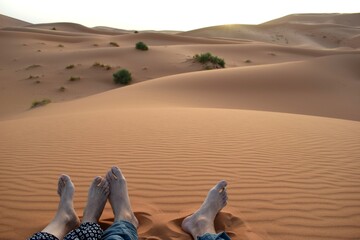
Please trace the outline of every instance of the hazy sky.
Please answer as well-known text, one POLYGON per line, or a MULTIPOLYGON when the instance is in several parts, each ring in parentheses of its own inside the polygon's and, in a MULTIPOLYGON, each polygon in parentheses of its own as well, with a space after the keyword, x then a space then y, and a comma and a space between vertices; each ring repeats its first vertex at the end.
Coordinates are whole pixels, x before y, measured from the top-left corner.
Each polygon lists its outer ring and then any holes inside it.
POLYGON ((89 27, 100 26, 106 26, 132 30, 144 30, 148 29, 159 30, 190 30, 215 25, 241 23, 242 24, 257 24, 290 14, 295 13, 349 13, 360 12, 360 0, 166 0, 94 0, 0 0, 0 13, 9 16, 33 23, 66 22, 70 22, 79 23, 89 27))

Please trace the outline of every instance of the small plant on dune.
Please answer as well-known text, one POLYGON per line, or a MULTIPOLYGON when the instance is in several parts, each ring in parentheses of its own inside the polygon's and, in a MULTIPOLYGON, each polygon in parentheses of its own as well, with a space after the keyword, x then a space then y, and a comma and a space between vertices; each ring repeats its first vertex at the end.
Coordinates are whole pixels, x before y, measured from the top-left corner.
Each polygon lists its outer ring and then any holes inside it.
POLYGON ((98 47, 100 45, 96 44, 93 44, 93 46, 98 47))
POLYGON ((75 65, 71 64, 71 65, 66 66, 66 69, 71 69, 75 68, 75 65))
POLYGON ((93 65, 93 67, 105 68, 103 69, 108 70, 112 69, 113 68, 109 65, 107 65, 97 62, 96 61, 93 65))
POLYGON ((136 30, 133 32, 136 34, 139 32, 136 30))
POLYGON ((66 88, 62 86, 59 88, 60 93, 61 92, 65 92, 66 88))
POLYGON ((74 76, 70 77, 69 81, 73 82, 76 81, 80 80, 82 78, 78 77, 72 77, 74 76))
POLYGON ((118 47, 120 46, 115 42, 111 42, 109 43, 111 46, 118 47))
POLYGON ((56 30, 55 26, 54 28, 53 26, 52 30, 56 30))
POLYGON ((64 46, 65 45, 59 44, 58 47, 63 48, 64 46))
POLYGON ((35 64, 29 66, 25 69, 28 70, 36 68, 41 67, 41 65, 35 64))
POLYGON ((121 84, 125 85, 129 84, 132 80, 132 77, 130 72, 126 69, 122 69, 113 74, 113 79, 116 84, 121 84))
POLYGON ((137 42, 135 48, 139 50, 146 51, 149 49, 147 45, 146 44, 142 42, 138 42, 138 44, 137 42))
POLYGON ((208 53, 197 54, 193 56, 193 58, 194 60, 203 64, 205 69, 224 68, 225 68, 225 61, 217 56, 213 56, 211 53, 207 52, 208 53))
POLYGON ((249 63, 253 62, 249 59, 248 59, 243 62, 247 63, 249 63))
POLYGON ((36 79, 41 77, 37 75, 34 75, 36 76, 31 75, 27 78, 30 79, 36 79))
POLYGON ((50 99, 44 99, 40 101, 35 100, 35 102, 34 100, 31 106, 31 108, 34 108, 46 105, 52 102, 51 101, 50 99))
POLYGON ((100 62, 95 62, 93 65, 93 67, 101 67, 105 64, 98 63, 100 62))

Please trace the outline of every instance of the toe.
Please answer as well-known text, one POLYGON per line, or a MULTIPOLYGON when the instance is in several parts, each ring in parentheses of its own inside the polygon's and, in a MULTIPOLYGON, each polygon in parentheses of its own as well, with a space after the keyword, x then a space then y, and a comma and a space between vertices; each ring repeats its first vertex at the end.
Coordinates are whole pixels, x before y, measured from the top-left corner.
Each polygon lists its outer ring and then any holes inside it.
POLYGON ((100 186, 102 181, 102 177, 98 176, 96 176, 93 181, 93 185, 96 186, 100 186))
POLYGON ((111 170, 109 170, 106 175, 106 178, 108 182, 111 182, 112 178, 113 180, 113 175, 111 170))
POLYGON ((114 178, 117 179, 122 179, 124 178, 121 171, 118 167, 114 166, 111 168, 111 171, 113 175, 114 178))
POLYGON ((104 183, 104 188, 109 188, 109 183, 107 179, 105 178, 103 179, 104 183))
POLYGON ((227 185, 227 182, 224 180, 221 181, 216 184, 214 188, 218 191, 224 190, 227 185))
POLYGON ((68 181, 69 183, 71 180, 69 176, 65 174, 62 174, 60 178, 61 178, 65 185, 68 181))

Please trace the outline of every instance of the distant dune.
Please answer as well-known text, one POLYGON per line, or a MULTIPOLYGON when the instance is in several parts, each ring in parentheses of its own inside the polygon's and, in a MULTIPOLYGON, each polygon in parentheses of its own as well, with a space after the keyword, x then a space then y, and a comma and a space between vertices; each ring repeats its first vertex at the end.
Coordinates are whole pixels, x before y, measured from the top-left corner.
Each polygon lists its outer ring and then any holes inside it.
MULTIPOLYGON (((218 231, 225 231, 235 240, 252 239, 257 235, 264 239, 289 240, 360 239, 360 180, 359 175, 360 137, 360 48, 359 13, 353 14, 296 14, 258 25, 224 25, 184 32, 133 31, 103 27, 90 28, 74 23, 54 23, 32 24, 1 15, 0 31, 0 239, 12 240, 23 239, 44 228, 54 215, 58 202, 56 191, 57 178, 62 173, 70 174, 76 186, 75 205, 77 214, 81 217, 90 181, 97 175, 103 175, 113 164, 121 167, 127 179, 134 211, 140 222, 139 235, 141 239, 191 239, 181 228, 181 221, 197 208, 211 186, 221 179, 228 180, 229 203, 216 218, 215 226, 218 231), (205 70, 203 65, 194 61, 193 55, 210 52, 226 61, 225 69, 205 70), (112 73, 124 68, 132 72, 133 82, 126 87, 113 84, 112 73), (149 51, 138 51, 134 46, 141 40, 149 46, 149 51), (50 100, 47 106, 31 108, 33 101, 50 100)), ((99 223, 106 229, 113 220, 112 209, 107 205, 99 223)))
POLYGON ((323 47, 327 48, 348 47, 352 47, 355 45, 347 44, 347 41, 360 33, 360 13, 354 14, 301 14, 291 15, 259 25, 246 25, 236 24, 210 27, 186 32, 179 34, 187 36, 196 36, 216 38, 245 39, 256 41, 278 44, 296 46, 300 46, 316 48, 323 47))
POLYGON ((0 14, 0 28, 5 27, 22 27, 30 24, 30 23, 13 18, 0 14))
POLYGON ((358 13, 346 14, 335 13, 331 13, 329 14, 294 14, 290 15, 277 19, 264 23, 265 24, 272 24, 293 23, 316 24, 333 24, 347 26, 356 27, 360 27, 360 14, 358 13))

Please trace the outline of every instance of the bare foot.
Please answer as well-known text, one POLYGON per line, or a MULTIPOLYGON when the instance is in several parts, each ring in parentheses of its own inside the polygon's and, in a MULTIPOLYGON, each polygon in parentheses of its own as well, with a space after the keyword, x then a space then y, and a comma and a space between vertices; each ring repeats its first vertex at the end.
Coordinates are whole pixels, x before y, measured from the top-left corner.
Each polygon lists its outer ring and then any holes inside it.
POLYGON ((206 233, 215 233, 214 222, 216 216, 218 212, 220 212, 222 208, 226 206, 228 197, 226 190, 227 182, 223 180, 219 182, 209 191, 207 196, 200 208, 193 214, 187 217, 183 220, 182 225, 183 230, 191 234, 195 240, 206 233))
POLYGON ((108 181, 104 178, 97 176, 99 177, 95 177, 89 189, 88 196, 88 201, 86 207, 85 207, 82 221, 83 223, 88 222, 90 222, 97 223, 102 213, 106 203, 108 195, 109 195, 109 185, 108 181))
POLYGON ((54 218, 41 232, 46 232, 51 234, 55 236, 59 239, 63 239, 63 238, 67 233, 76 228, 79 224, 79 219, 75 212, 73 205, 73 197, 75 189, 73 184, 69 176, 65 175, 60 175, 58 182, 58 189, 57 191, 60 197, 60 200, 57 212, 54 218))
POLYGON ((108 172, 106 177, 108 181, 110 186, 110 190, 109 199, 111 205, 114 213, 114 221, 124 220, 129 222, 133 224, 137 228, 139 224, 137 219, 134 214, 132 210, 128 192, 126 180, 119 168, 114 166, 108 172))

